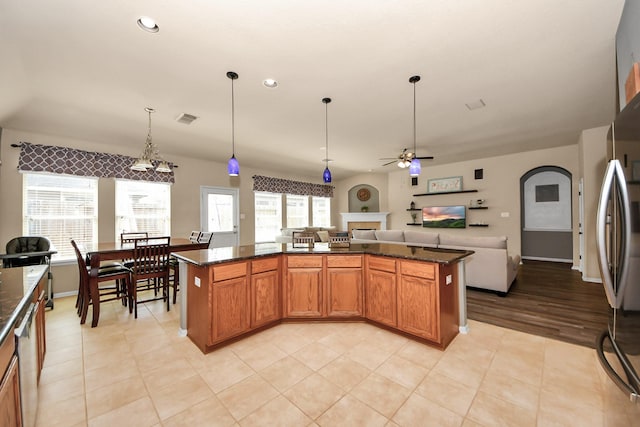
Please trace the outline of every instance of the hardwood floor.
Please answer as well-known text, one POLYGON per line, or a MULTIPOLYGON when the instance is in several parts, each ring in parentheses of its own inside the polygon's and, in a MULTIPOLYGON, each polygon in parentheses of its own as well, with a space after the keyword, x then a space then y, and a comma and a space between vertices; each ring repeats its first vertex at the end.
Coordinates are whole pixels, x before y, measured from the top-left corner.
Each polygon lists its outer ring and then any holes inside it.
POLYGON ((468 317, 475 320, 550 338, 594 348, 597 336, 607 327, 610 309, 608 305, 602 284, 582 281, 580 273, 571 269, 570 264, 526 260, 521 266, 516 280, 506 297, 501 297, 491 292, 467 288, 468 310, 468 317))

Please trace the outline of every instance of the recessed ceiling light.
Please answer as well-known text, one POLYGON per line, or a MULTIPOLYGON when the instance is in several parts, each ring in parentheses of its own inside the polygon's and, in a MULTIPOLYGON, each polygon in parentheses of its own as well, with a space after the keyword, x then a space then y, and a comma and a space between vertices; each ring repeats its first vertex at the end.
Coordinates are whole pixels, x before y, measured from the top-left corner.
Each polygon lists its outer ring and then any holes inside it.
POLYGON ((268 88, 275 88, 278 86, 278 82, 273 79, 266 79, 263 81, 263 85, 268 88))
POLYGON ((478 99, 478 100, 470 102, 465 104, 466 106, 469 110, 473 110, 482 108, 486 106, 485 102, 481 99, 478 99))
POLYGON ((159 28, 155 21, 151 18, 146 16, 141 16, 137 21, 138 26, 142 29, 148 32, 157 33, 159 30, 159 28))

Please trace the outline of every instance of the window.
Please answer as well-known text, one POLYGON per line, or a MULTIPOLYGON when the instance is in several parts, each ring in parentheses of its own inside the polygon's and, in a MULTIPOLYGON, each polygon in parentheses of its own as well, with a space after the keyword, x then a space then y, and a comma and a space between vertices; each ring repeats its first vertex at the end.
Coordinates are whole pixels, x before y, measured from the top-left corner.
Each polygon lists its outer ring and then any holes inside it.
POLYGON ((97 178, 79 177, 54 174, 30 173, 23 173, 23 235, 44 236, 50 239, 57 252, 52 257, 53 261, 75 260, 75 254, 70 243, 71 238, 75 240, 80 244, 92 245, 97 243, 97 229, 98 222, 97 213, 98 201, 97 178))
POLYGON ((142 181, 116 180, 115 192, 116 196, 116 241, 119 241, 121 232, 148 232, 150 236, 170 236, 171 211, 170 184, 142 181))
POLYGON ((330 204, 331 198, 325 197, 312 197, 312 209, 313 227, 327 227, 331 226, 331 213, 330 204))
POLYGON ((288 228, 307 227, 309 224, 309 196, 291 195, 286 195, 286 223, 288 228))
POLYGON ((266 242, 274 242, 276 236, 280 234, 280 230, 282 227, 282 198, 281 194, 262 192, 254 192, 255 203, 255 243, 266 242))

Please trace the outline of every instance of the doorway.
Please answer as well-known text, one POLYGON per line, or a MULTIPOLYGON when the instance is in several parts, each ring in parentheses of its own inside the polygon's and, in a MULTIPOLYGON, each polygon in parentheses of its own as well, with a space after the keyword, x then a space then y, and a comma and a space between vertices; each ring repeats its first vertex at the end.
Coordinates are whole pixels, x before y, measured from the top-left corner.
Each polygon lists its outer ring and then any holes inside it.
POLYGON ((521 206, 521 223, 522 259, 573 263, 572 196, 572 174, 564 168, 553 166, 543 166, 531 170, 522 176, 520 180, 521 206))
POLYGON ((239 246, 239 201, 238 203, 239 193, 238 189, 230 188, 201 186, 200 193, 201 225, 201 230, 213 232, 213 237, 209 248, 235 246, 239 246))

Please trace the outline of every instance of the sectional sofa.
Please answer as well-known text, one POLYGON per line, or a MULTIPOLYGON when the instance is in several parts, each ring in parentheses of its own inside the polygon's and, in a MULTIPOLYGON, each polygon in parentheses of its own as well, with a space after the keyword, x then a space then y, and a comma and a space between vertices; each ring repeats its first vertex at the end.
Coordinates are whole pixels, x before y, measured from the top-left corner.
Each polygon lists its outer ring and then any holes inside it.
POLYGON ((516 277, 520 261, 520 255, 509 255, 507 251, 507 236, 491 237, 483 237, 450 235, 431 232, 412 230, 353 230, 351 243, 389 243, 423 247, 471 250, 475 253, 465 259, 466 282, 468 286, 494 291, 505 296, 516 277))

